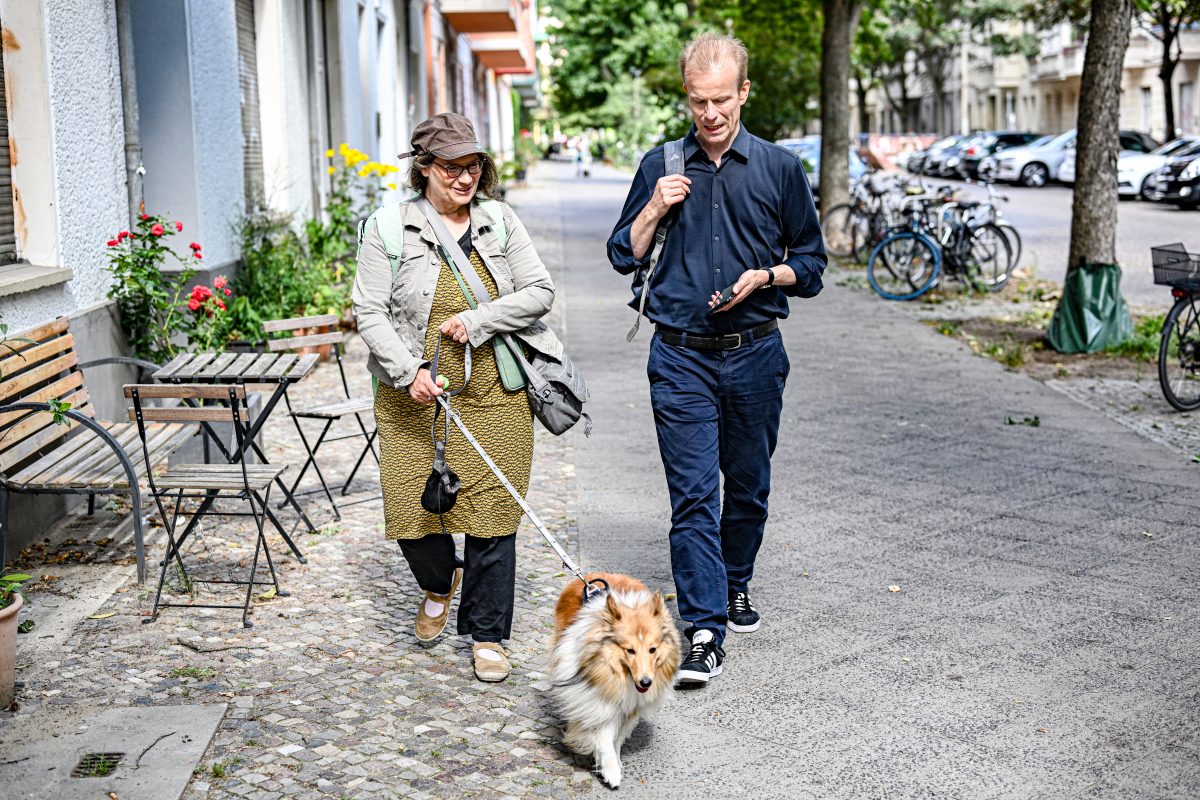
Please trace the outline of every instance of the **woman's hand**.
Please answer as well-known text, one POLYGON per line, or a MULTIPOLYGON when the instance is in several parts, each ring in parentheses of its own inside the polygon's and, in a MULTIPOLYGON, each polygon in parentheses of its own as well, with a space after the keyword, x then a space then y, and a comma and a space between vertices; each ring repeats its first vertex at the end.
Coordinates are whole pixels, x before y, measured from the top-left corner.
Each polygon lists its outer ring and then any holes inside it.
POLYGON ((409 395, 417 402, 423 404, 433 402, 443 391, 435 383, 428 368, 420 368, 412 382, 408 387, 409 395))
POLYGON ((439 329, 441 333, 447 335, 455 341, 461 343, 466 343, 468 340, 468 335, 465 326, 456 314, 449 318, 442 323, 439 329))

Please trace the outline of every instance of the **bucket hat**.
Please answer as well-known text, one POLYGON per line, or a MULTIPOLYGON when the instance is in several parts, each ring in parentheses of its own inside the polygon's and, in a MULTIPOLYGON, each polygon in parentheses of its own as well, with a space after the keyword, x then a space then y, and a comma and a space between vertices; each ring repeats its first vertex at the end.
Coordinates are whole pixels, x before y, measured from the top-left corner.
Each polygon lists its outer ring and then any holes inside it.
POLYGON ((452 160, 475 153, 484 153, 485 149, 478 141, 470 120, 459 114, 449 112, 437 114, 422 122, 414 129, 411 141, 412 151, 398 155, 401 159, 428 153, 446 160, 452 160))

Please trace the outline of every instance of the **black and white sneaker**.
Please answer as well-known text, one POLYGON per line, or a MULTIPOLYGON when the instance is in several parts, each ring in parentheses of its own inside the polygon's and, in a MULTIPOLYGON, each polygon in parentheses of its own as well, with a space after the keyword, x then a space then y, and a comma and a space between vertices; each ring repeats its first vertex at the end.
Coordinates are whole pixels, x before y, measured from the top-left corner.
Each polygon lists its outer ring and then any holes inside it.
POLYGON ((677 675, 677 683, 684 684, 706 683, 712 678, 721 674, 724 652, 716 643, 714 632, 702 628, 693 635, 691 648, 684 660, 677 675))
POLYGON ((740 591, 730 591, 727 606, 727 628, 732 631, 740 633, 747 633, 755 631, 760 627, 761 621, 759 615, 752 605, 748 592, 740 591))

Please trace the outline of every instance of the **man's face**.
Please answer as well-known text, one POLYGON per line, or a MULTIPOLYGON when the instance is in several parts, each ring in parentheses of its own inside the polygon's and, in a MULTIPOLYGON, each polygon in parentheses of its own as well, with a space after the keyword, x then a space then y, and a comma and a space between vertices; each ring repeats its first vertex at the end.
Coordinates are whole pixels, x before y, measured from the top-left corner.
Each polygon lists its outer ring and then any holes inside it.
POLYGON ((686 89, 690 108, 697 127, 697 137, 703 145, 724 149, 728 147, 737 133, 741 107, 747 100, 750 84, 747 80, 738 85, 738 68, 732 61, 723 61, 706 71, 689 71, 686 75, 686 89))

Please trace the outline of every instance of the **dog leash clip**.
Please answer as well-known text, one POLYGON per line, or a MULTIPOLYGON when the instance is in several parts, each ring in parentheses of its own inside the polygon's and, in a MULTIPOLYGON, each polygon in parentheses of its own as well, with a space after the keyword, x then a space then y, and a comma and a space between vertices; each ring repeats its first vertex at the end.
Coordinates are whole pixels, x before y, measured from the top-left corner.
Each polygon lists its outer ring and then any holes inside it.
POLYGON ((585 604, 594 598, 608 592, 610 588, 608 582, 601 578, 593 578, 591 582, 584 580, 583 600, 585 604), (603 588, 598 588, 593 584, 603 584, 603 588))

